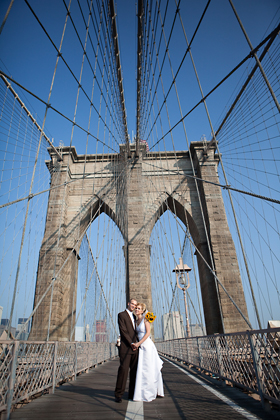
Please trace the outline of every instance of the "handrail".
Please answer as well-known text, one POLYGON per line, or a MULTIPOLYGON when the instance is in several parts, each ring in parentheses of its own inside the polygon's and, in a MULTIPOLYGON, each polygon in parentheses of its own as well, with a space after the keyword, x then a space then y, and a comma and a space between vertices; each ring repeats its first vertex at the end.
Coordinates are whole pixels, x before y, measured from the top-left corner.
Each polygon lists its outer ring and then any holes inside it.
MULTIPOLYGON (((280 328, 271 328, 273 329, 252 330, 234 333, 197 337, 183 338, 159 342, 155 343, 160 354, 168 356, 198 368, 250 391, 259 394, 263 404, 268 400, 280 405, 280 328)), ((48 389, 53 393, 56 385, 70 378, 75 379, 78 373, 86 371, 91 367, 117 356, 117 349, 114 343, 84 342, 39 342, 15 340, 0 340, 0 412, 6 409, 6 418, 9 419, 11 409, 15 404, 28 399, 33 395, 48 389)))
POLYGON ((259 394, 263 405, 268 400, 280 406, 280 328, 270 328, 272 329, 252 330, 236 333, 220 334, 198 337, 182 338, 155 343, 160 354, 171 357, 202 370, 210 373, 221 379, 248 390, 259 394))
POLYGON ((33 395, 48 389, 54 394, 55 386, 68 379, 75 379, 78 373, 85 371, 98 364, 117 356, 117 349, 115 343, 87 342, 41 342, 14 340, 0 340, 0 413, 6 410, 6 419, 9 419, 11 410, 14 405, 22 401, 27 400, 33 395))

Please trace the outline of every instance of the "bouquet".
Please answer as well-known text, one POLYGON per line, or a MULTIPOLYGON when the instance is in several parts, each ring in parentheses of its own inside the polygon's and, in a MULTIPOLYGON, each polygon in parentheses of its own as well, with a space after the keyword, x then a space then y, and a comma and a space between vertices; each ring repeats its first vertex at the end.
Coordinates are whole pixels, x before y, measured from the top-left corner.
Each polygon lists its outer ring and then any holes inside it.
POLYGON ((147 312, 145 316, 145 320, 146 318, 150 324, 151 323, 155 320, 156 317, 157 316, 152 313, 154 312, 147 312))

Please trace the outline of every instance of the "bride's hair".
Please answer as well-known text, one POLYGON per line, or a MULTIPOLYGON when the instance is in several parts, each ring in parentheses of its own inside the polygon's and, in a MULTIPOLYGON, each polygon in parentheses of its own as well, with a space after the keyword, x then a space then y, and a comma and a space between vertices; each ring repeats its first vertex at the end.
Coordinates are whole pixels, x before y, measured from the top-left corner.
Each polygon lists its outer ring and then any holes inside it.
POLYGON ((144 303, 137 303, 137 306, 140 306, 144 314, 146 311, 146 304, 144 303))
MULTIPOLYGON (((146 304, 144 303, 137 303, 137 307, 140 306, 143 312, 143 315, 145 315, 146 311, 146 304)), ((137 315, 136 317, 137 321, 139 319, 137 315)))

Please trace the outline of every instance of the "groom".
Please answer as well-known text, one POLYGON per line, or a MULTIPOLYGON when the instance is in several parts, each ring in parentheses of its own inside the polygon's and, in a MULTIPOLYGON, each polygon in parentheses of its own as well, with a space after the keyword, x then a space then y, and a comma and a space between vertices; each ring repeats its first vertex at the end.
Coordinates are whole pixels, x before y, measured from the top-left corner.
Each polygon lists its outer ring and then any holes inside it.
POLYGON ((125 390, 126 383, 129 369, 130 369, 129 396, 128 394, 129 399, 133 399, 138 359, 138 349, 134 350, 132 344, 137 341, 138 341, 135 329, 135 321, 133 311, 137 305, 137 301, 133 298, 128 302, 126 310, 118 314, 118 323, 120 331, 121 339, 121 343, 119 352, 120 360, 120 365, 118 371, 117 380, 115 390, 115 401, 119 403, 122 401, 122 396, 125 390))

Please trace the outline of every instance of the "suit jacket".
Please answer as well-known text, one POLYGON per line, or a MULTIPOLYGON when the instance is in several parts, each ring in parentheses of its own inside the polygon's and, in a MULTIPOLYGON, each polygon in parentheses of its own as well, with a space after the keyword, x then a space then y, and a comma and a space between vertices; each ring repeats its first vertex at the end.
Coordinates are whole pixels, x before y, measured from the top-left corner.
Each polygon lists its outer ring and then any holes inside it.
POLYGON ((138 341, 136 332, 133 325, 130 317, 127 311, 126 310, 124 311, 119 313, 118 316, 118 323, 121 337, 120 354, 132 354, 136 352, 131 349, 131 343, 134 342, 138 341))

